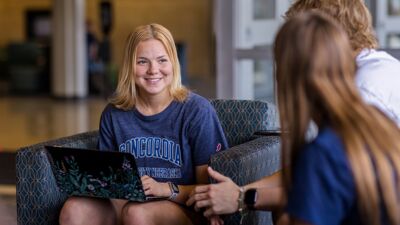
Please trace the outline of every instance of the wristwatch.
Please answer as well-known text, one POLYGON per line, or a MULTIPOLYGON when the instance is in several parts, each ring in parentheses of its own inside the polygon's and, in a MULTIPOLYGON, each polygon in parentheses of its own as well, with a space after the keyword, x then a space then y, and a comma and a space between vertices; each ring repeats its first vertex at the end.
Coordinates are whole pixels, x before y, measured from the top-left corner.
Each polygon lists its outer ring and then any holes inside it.
POLYGON ((238 200, 238 210, 241 215, 245 213, 246 207, 246 206, 244 202, 244 198, 245 192, 243 187, 239 187, 239 194, 237 202, 238 200))
POLYGON ((248 209, 252 210, 256 209, 254 207, 256 203, 257 199, 257 189, 251 188, 253 189, 248 189, 244 194, 244 203, 248 209))
POLYGON ((170 190, 171 190, 171 194, 169 198, 171 200, 175 199, 178 196, 179 192, 179 188, 177 184, 170 182, 168 182, 170 190))

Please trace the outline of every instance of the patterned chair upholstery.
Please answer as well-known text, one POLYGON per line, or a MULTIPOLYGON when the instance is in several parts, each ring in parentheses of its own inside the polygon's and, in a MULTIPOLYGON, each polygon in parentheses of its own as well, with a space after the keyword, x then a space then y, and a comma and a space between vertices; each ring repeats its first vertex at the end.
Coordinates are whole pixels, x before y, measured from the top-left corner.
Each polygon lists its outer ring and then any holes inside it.
POLYGON ((22 148, 17 152, 16 161, 16 173, 17 181, 16 185, 17 193, 17 221, 19 225, 49 225, 58 224, 58 218, 60 210, 67 197, 67 196, 59 191, 54 178, 52 174, 50 165, 46 157, 44 146, 49 145, 54 145, 92 149, 96 148, 98 137, 98 131, 92 131, 58 139, 22 148))
MULTIPOLYGON (((241 186, 252 182, 275 172, 280 169, 280 138, 275 135, 268 136, 260 135, 254 135, 256 131, 266 131, 279 129, 279 120, 277 111, 275 105, 267 102, 248 100, 217 100, 210 101, 215 109, 220 120, 230 147, 225 151, 220 152, 212 156, 210 160, 210 166, 214 169, 231 178, 237 184, 241 186)), ((242 224, 255 224, 272 225, 271 212, 254 211, 247 214, 244 219, 242 224)), ((240 215, 237 213, 223 217, 225 224, 234 225, 240 224, 240 215)))
MULTIPOLYGON (((279 154, 280 142, 278 136, 259 136, 253 135, 254 131, 276 129, 278 122, 275 106, 269 103, 256 101, 234 100, 212 100, 211 102, 216 109, 231 147, 212 156, 209 163, 214 169, 230 177, 241 186, 278 170, 280 166, 280 158, 279 154)), ((17 219, 19 225, 53 225, 58 224, 58 218, 60 210, 67 196, 59 191, 57 187, 45 154, 44 145, 54 145, 84 148, 96 148, 98 137, 98 131, 91 131, 25 147, 18 150, 16 159, 17 193, 17 219)), ((266 212, 253 212, 244 218, 244 224, 272 224, 270 214, 266 212)), ((224 216, 225 224, 239 224, 240 218, 237 214, 224 216)))
POLYGON ((215 99, 210 101, 215 109, 225 133, 229 146, 235 146, 248 141, 254 138, 253 134, 257 131, 266 131, 279 129, 279 120, 277 111, 275 105, 267 102, 254 100, 229 100, 215 99))

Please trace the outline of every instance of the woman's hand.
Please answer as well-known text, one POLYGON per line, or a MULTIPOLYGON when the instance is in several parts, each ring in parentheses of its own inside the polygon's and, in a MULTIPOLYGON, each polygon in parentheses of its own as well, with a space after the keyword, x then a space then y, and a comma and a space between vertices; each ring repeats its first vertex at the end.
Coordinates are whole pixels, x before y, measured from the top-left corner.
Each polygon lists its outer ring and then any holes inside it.
POLYGON ((149 176, 145 175, 141 177, 141 180, 146 197, 147 196, 166 197, 170 197, 171 195, 171 191, 168 183, 163 183, 155 181, 154 179, 149 176))
POLYGON ((209 175, 213 178, 218 182, 217 184, 201 185, 195 187, 186 203, 189 206, 194 204, 195 209, 198 210, 205 207, 204 216, 209 217, 213 215, 227 214, 236 212, 238 208, 239 187, 229 178, 213 170, 209 166, 208 171, 209 175))

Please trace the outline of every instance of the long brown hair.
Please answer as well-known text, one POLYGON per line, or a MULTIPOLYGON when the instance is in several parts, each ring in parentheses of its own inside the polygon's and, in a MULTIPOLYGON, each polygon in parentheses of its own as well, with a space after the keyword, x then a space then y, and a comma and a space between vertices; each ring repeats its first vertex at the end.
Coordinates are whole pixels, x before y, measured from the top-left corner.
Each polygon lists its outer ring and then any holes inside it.
MULTIPOLYGON (((305 133, 311 120, 321 121, 333 128, 343 141, 355 182, 360 213, 368 224, 380 224, 380 204, 384 205, 391 224, 400 224, 399 212, 400 150, 400 132, 396 125, 375 108, 364 103, 359 94, 354 81, 354 76, 356 67, 355 62, 346 33, 332 18, 314 11, 295 16, 287 21, 282 27, 275 40, 274 51, 276 63, 276 72, 280 121, 283 129, 287 130, 282 136, 283 165, 291 165, 305 144, 305 133)), ((284 169, 284 182, 287 189, 290 185, 292 171, 284 169)))
POLYGON ((173 66, 173 76, 172 83, 169 87, 169 94, 176 100, 182 102, 188 97, 188 90, 182 85, 180 67, 174 40, 170 31, 161 25, 155 23, 137 27, 128 37, 126 42, 126 46, 123 59, 123 63, 119 75, 118 84, 114 95, 110 101, 118 108, 126 110, 132 109, 136 103, 138 95, 134 79, 134 75, 136 64, 136 60, 137 48, 140 42, 152 39, 159 40, 164 46, 173 66))
POLYGON ((377 40, 374 34, 372 23, 372 18, 369 11, 364 2, 364 0, 296 0, 291 6, 284 16, 289 19, 299 13, 310 10, 318 10, 323 12, 335 19, 342 27, 346 32, 349 38, 352 49, 357 52, 365 48, 377 48, 378 46, 377 40))

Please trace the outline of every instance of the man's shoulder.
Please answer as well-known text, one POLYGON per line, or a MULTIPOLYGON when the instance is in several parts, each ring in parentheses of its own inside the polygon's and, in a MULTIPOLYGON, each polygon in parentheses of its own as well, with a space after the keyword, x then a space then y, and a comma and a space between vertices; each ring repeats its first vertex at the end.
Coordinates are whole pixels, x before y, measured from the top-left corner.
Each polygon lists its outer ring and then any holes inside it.
POLYGON ((400 71, 400 64, 399 60, 398 60, 385 51, 372 49, 364 49, 357 55, 356 60, 358 68, 358 69, 362 69, 365 68, 369 70, 376 71, 388 71, 396 68, 400 71))
POLYGON ((381 87, 385 87, 400 84, 400 62, 396 59, 387 53, 383 51, 372 50, 365 49, 358 55, 356 59, 358 68, 356 74, 356 81, 359 87, 360 85, 365 88, 369 86, 373 86, 377 88, 381 87))

